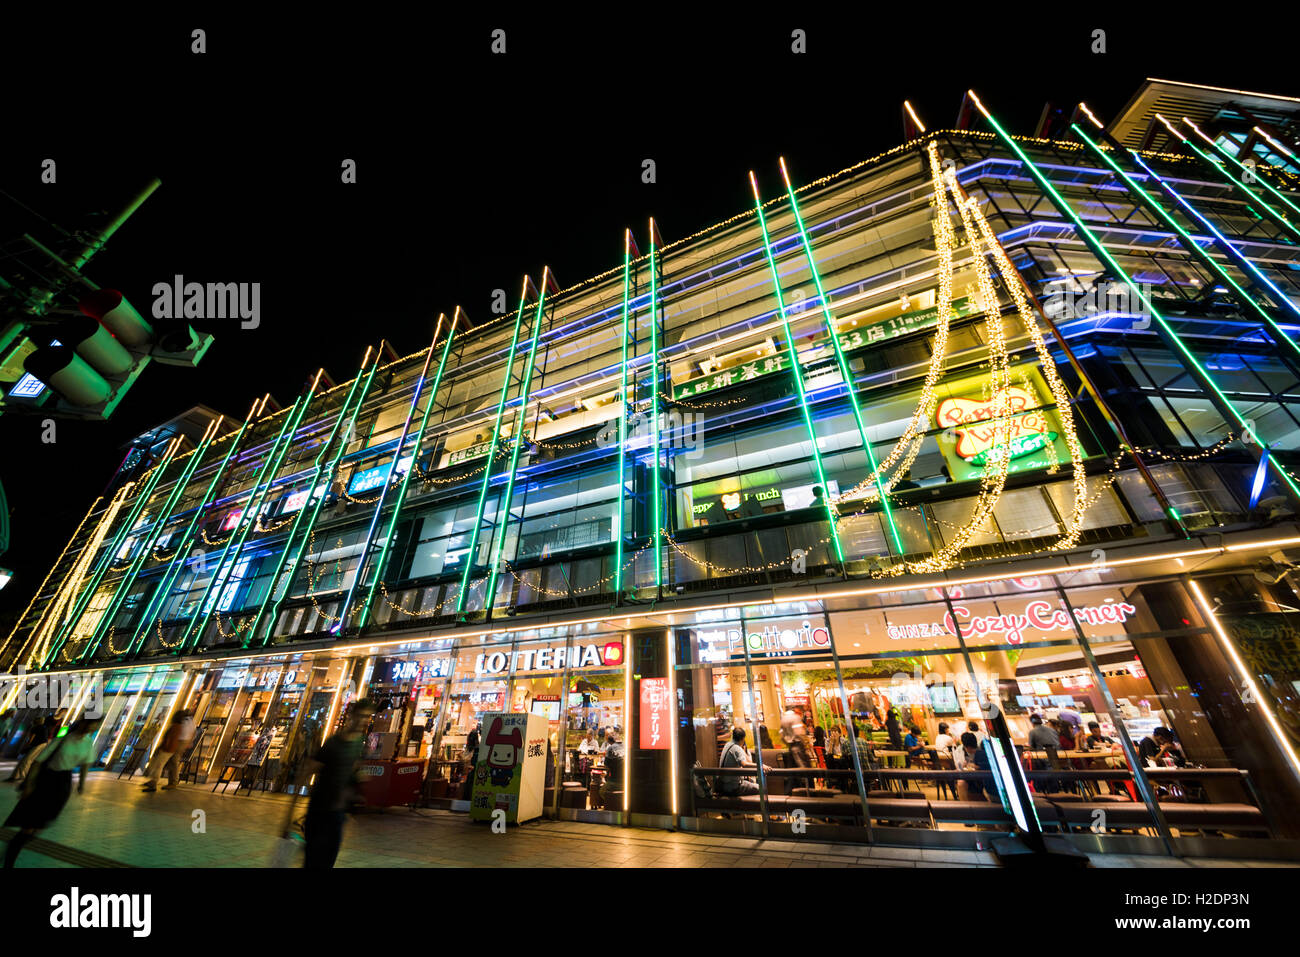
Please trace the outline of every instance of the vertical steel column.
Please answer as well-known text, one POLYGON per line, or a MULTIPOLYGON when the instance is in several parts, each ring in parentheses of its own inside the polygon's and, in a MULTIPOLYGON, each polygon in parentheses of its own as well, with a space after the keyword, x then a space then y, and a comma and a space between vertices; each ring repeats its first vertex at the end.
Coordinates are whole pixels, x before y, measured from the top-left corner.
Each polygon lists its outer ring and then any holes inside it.
POLYGON ((502 552, 509 527, 510 510, 517 474, 517 464, 523 440, 532 379, 543 320, 548 288, 556 286, 547 266, 544 270, 539 289, 531 344, 524 369, 519 398, 519 410, 516 417, 506 489, 498 510, 499 520, 495 523, 500 531, 500 537, 496 536, 494 528, 488 583, 485 590, 484 611, 490 615, 494 600, 502 552))
MULTIPOLYGON (((523 282, 512 338, 511 347, 506 357, 504 375, 481 485, 474 523, 472 527, 466 561, 457 598, 456 611, 458 615, 464 611, 469 589, 471 575, 476 562, 479 534, 491 481, 493 466, 500 439, 500 426, 508 394, 515 354, 529 290, 532 285, 530 278, 525 276, 523 282)), ((485 613, 490 609, 486 602, 484 608, 485 613)))
MULTIPOLYGON (((401 481, 385 535, 383 548, 376 565, 374 580, 369 587, 363 604, 357 613, 355 626, 358 631, 364 627, 392 546, 393 534, 406 498, 411 478, 416 469, 429 417, 437 398, 461 310, 458 305, 453 314, 438 366, 416 434, 411 455, 412 461, 401 481)), ((440 315, 411 408, 394 456, 393 465, 376 508, 371 534, 377 522, 397 463, 401 457, 406 438, 427 373, 439 330, 444 316, 440 315)), ((370 547, 369 538, 354 579, 352 590, 360 583, 367 569, 370 547)), ((339 629, 344 631, 348 604, 346 599, 339 612, 339 629)))
POLYGON ((797 349, 782 292, 780 276, 772 247, 755 174, 751 170, 749 176, 767 260, 772 275, 773 287, 778 304, 778 312, 781 320, 797 397, 809 438, 818 479, 823 493, 822 498, 829 524, 832 544, 842 572, 845 559, 837 528, 837 514, 830 495, 814 425, 804 388, 797 349))
MULTIPOLYGON (((1149 298, 1141 290, 1074 210, 1056 190, 1038 167, 990 114, 972 90, 967 94, 1007 147, 1020 161, 1057 209, 1073 224, 1080 239, 1147 308, 1176 353, 1182 356, 1188 369, 1224 418, 1235 423, 1244 435, 1253 439, 1259 449, 1267 449, 1266 444, 1258 437, 1250 423, 1243 418, 1149 298)), ((1300 501, 1300 488, 1285 469, 1272 456, 1266 456, 1278 476, 1300 501)), ((1266 454, 1243 441, 1245 447, 1258 462, 1266 454)))
POLYGON ((784 159, 779 157, 780 167, 797 228, 818 296, 826 327, 855 420, 862 441, 868 464, 875 478, 875 484, 892 540, 899 556, 906 552, 894 519, 891 506, 865 425, 857 395, 856 382, 843 350, 816 263, 812 245, 803 221, 784 159))
POLYGON ((246 643, 251 645, 268 603, 273 602, 267 621, 266 633, 261 642, 264 647, 269 641, 283 601, 288 598, 328 492, 316 497, 315 491, 324 475, 326 483, 332 484, 348 445, 346 436, 351 434, 355 422, 366 399, 382 358, 382 349, 374 350, 374 362, 370 362, 372 347, 368 347, 333 427, 316 460, 316 469, 303 506, 293 524, 277 572, 268 586, 267 594, 249 630, 246 643), (293 541, 302 519, 310 510, 310 516, 306 521, 306 528, 292 557, 284 564, 283 557, 293 552, 293 541), (331 461, 323 470, 321 466, 341 431, 346 439, 339 443, 331 461), (285 585, 278 598, 274 594, 281 581, 285 585), (346 429, 341 429, 345 417, 349 423, 346 429), (364 373, 368 363, 370 367, 369 373, 364 373), (352 399, 355 394, 356 400, 353 406, 352 399))
POLYGON ((229 449, 217 468, 201 500, 196 504, 193 516, 178 540, 175 552, 145 608, 127 651, 128 655, 143 644, 144 636, 156 616, 160 616, 169 597, 171 588, 182 572, 189 557, 190 547, 195 532, 203 518, 211 497, 239 447, 243 437, 254 420, 259 403, 255 400, 243 424, 231 441, 229 449))

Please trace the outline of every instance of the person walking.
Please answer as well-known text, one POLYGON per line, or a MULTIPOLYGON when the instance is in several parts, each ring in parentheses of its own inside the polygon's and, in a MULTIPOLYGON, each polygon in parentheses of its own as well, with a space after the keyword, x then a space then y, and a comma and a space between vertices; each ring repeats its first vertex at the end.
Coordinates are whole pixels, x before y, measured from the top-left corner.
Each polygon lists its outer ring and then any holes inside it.
POLYGON ((177 782, 180 762, 194 738, 195 728, 191 711, 183 709, 174 715, 150 764, 147 779, 143 787, 144 792, 156 792, 160 775, 166 770, 169 782, 163 789, 175 788, 177 782))
POLYGON ((54 730, 53 722, 39 716, 25 737, 20 747, 15 767, 7 781, 18 781, 24 779, 40 753, 47 745, 54 730))
POLYGON ((47 827, 57 819, 71 795, 73 771, 79 769, 78 795, 83 793, 88 770, 95 760, 95 738, 102 719, 82 718, 76 722, 67 734, 44 749, 24 784, 22 796, 5 821, 5 826, 17 828, 19 832, 10 839, 4 859, 4 868, 13 868, 20 851, 41 830, 47 827))
POLYGON ((304 823, 305 851, 304 868, 333 868, 341 845, 345 817, 359 788, 356 769, 364 747, 366 733, 375 709, 371 703, 363 700, 355 704, 342 730, 328 739, 312 759, 315 778, 304 823))

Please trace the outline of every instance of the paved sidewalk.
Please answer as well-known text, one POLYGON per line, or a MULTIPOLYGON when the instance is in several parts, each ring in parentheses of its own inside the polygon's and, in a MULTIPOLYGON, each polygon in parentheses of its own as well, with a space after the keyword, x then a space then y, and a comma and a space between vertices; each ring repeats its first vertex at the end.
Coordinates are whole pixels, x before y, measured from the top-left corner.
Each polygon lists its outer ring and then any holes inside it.
MULTIPOLYGON (((997 867, 991 852, 832 844, 709 835, 553 821, 531 822, 501 835, 469 822, 465 813, 397 808, 359 814, 349 820, 338 867, 842 867, 997 867)), ((74 793, 61 817, 22 853, 19 867, 267 867, 289 803, 285 796, 214 794, 209 786, 183 785, 175 790, 142 793, 140 779, 117 781, 113 774, 92 773, 83 796, 74 793)), ((1251 862, 1098 855, 1093 864, 1106 867, 1254 866, 1251 862)), ((12 784, 0 786, 0 821, 18 799, 12 784)), ((1260 862, 1260 866, 1283 866, 1273 862, 1260 862)))

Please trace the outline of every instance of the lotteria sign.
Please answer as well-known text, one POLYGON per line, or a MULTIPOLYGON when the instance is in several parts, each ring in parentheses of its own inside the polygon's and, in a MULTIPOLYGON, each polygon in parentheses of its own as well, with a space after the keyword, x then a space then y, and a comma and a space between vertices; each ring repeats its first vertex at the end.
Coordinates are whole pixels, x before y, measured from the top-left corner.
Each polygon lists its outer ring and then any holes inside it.
POLYGON ((820 625, 814 626, 807 619, 800 622, 779 622, 766 624, 760 629, 753 625, 743 631, 737 628, 697 632, 701 662, 718 662, 744 656, 746 646, 750 655, 770 656, 788 656, 829 650, 831 642, 829 629, 820 625))
MULTIPOLYGON (((951 613, 945 613, 942 622, 910 624, 890 624, 887 629, 889 638, 893 640, 955 636, 959 624, 962 638, 989 638, 1015 644, 1025 642, 1027 632, 1073 631, 1074 625, 1066 611, 1058 605, 1042 600, 1035 600, 1027 603, 1019 613, 1012 612, 995 615, 973 615, 967 607, 955 605, 956 621, 951 613)), ((1114 624, 1123 624, 1138 610, 1128 602, 1118 601, 1092 606, 1076 606, 1073 610, 1079 624, 1093 627, 1114 624)))
MULTIPOLYGON (((562 645, 557 647, 524 649, 514 652, 514 672, 564 669, 570 651, 562 645)), ((572 659, 567 662, 569 667, 576 668, 608 666, 618 666, 623 664, 623 645, 619 642, 609 642, 602 645, 592 644, 577 646, 572 649, 572 659)), ((510 671, 511 653, 504 651, 480 653, 475 659, 475 672, 481 675, 496 675, 510 671)))

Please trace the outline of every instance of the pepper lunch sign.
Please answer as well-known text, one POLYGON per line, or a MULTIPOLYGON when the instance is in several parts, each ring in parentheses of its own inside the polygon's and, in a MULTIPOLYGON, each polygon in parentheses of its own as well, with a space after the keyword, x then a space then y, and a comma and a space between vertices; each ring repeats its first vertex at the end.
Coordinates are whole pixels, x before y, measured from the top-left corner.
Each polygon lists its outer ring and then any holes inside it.
MULTIPOLYGON (((993 450, 999 427, 994 420, 995 412, 993 401, 962 398, 949 398, 941 401, 935 413, 939 426, 954 429, 956 440, 956 454, 974 466, 982 467, 993 450)), ((1033 408, 1038 404, 1034 396, 1024 388, 1014 386, 1006 389, 1008 407, 1013 414, 1027 409, 1032 410, 1012 417, 1006 423, 1006 447, 1008 458, 1017 458, 1047 447, 1058 437, 1051 431, 1044 411, 1033 408)))
POLYGON ((832 641, 827 627, 813 625, 805 619, 796 627, 789 627, 790 623, 766 624, 761 631, 749 631, 743 638, 741 629, 701 631, 697 634, 701 662, 719 662, 744 656, 746 645, 750 654, 771 657, 783 657, 828 650, 832 641))

